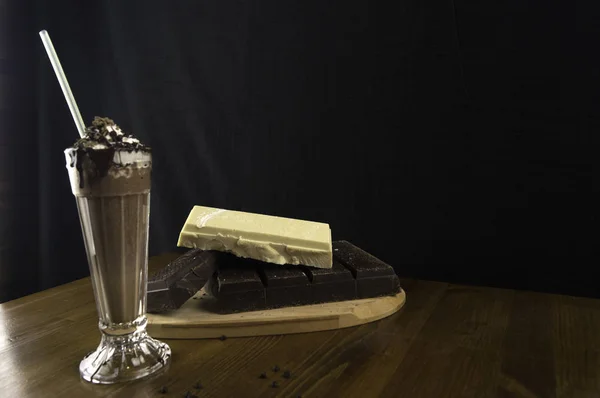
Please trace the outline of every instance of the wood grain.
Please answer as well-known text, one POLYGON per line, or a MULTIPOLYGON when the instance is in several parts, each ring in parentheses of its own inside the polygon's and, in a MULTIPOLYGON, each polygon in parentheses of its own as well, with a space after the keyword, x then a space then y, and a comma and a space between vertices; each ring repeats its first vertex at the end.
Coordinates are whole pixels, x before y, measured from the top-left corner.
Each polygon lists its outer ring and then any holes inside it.
POLYGON ((179 309, 162 314, 148 314, 148 332, 153 336, 160 339, 185 339, 218 338, 222 336, 234 337, 267 336, 277 334, 293 334, 338 329, 356 326, 376 321, 389 316, 401 309, 407 297, 403 290, 398 295, 329 303, 229 314, 219 314, 210 310, 216 299, 205 294, 205 290, 201 289, 194 297, 186 302, 179 309))
MULTIPOLYGON (((95 386, 79 380, 78 363, 85 354, 95 348, 99 341, 96 312, 89 280, 84 279, 0 305, 0 383, 3 397, 183 397, 188 390, 200 397, 318 397, 461 397, 573 398, 600 397, 600 300, 519 291, 452 285, 439 282, 402 280, 408 299, 404 308, 390 317, 373 323, 341 330, 279 336, 232 338, 225 340, 166 340, 173 349, 173 363, 168 371, 150 379, 113 386, 95 386), (290 379, 283 378, 282 374, 287 368, 293 373, 290 379), (197 392, 193 387, 199 380, 204 388, 197 392), (257 377, 263 371, 268 373, 267 381, 257 377), (269 387, 272 381, 279 381, 279 388, 269 387), (163 395, 158 390, 164 385, 169 392, 163 395), (275 364, 282 369, 276 373, 270 370, 275 364)), ((150 266, 153 270, 172 259, 175 255, 153 257, 150 266)))

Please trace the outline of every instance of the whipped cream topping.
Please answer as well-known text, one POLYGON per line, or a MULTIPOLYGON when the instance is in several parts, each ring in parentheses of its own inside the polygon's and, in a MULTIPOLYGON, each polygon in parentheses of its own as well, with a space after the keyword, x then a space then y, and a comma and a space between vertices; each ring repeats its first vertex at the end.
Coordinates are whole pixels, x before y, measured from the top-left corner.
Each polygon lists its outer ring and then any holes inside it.
POLYGON ((98 151, 112 148, 116 150, 135 151, 143 151, 150 152, 150 148, 144 145, 136 138, 131 135, 126 135, 123 131, 112 119, 104 117, 95 117, 92 123, 85 131, 85 136, 77 141, 73 147, 77 149, 95 150, 98 151))
MULTIPOLYGON (((111 168, 124 168, 132 166, 143 168, 151 167, 151 148, 143 144, 136 138, 131 135, 126 135, 120 127, 111 119, 104 117, 95 117, 91 125, 86 128, 84 137, 75 142, 73 146, 65 150, 67 167, 75 167, 79 173, 81 188, 85 183, 83 170, 86 169, 86 178, 92 180, 105 177, 111 168)), ((128 173, 116 173, 120 176, 124 176, 128 173)))

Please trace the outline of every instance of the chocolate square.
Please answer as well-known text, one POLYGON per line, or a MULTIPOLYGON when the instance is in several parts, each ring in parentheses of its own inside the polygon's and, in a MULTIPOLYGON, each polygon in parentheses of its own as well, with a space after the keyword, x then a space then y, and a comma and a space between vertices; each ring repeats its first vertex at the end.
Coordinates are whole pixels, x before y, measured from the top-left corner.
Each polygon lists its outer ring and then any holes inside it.
POLYGON ((310 282, 306 274, 296 266, 268 265, 263 265, 257 270, 266 288, 266 298, 267 306, 271 308, 304 305, 311 303, 311 299, 310 282))
POLYGON ((333 243, 333 255, 334 259, 339 261, 350 270, 356 279, 357 295, 358 299, 395 294, 400 291, 400 287, 398 279, 393 268, 379 259, 346 241, 337 241, 333 243))
POLYGON ((303 267, 303 270, 307 275, 311 281, 311 285, 312 299, 314 303, 321 303, 339 301, 352 300, 356 298, 356 284, 352 273, 338 261, 334 259, 332 269, 324 269, 309 267, 303 267))
POLYGON ((266 297, 265 288, 261 279, 257 273, 252 260, 242 259, 227 253, 215 253, 217 265, 217 270, 214 275, 210 285, 210 291, 218 300, 220 310, 226 312, 250 311, 255 310, 264 309, 266 305, 266 297))

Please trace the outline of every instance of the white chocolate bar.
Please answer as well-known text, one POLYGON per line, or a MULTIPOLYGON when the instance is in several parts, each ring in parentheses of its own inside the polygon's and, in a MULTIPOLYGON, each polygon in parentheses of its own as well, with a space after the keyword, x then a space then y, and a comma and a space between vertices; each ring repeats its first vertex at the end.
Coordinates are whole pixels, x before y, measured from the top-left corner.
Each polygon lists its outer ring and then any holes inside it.
POLYGON ((198 206, 194 206, 187 219, 181 231, 178 242, 178 246, 182 247, 224 251, 232 253, 240 257, 250 258, 276 264, 301 264, 321 268, 332 268, 332 248, 331 231, 328 224, 280 217, 198 206))

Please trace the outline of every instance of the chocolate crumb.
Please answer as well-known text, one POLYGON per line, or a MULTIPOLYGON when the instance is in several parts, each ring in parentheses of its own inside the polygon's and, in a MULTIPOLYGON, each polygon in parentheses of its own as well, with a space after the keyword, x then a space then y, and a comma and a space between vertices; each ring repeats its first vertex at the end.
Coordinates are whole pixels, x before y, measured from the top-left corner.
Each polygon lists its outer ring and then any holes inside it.
POLYGON ((259 377, 259 378, 264 379, 268 378, 267 377, 267 376, 266 372, 262 372, 259 377))
POLYGON ((199 382, 197 382, 194 386, 195 389, 199 390, 203 388, 202 384, 199 382))
POLYGON ((227 338, 227 336, 223 335, 218 338, 222 341, 225 341, 227 338))
POLYGON ((162 394, 166 394, 168 392, 168 388, 166 386, 162 386, 159 390, 160 393, 162 394))
POLYGON ((284 371, 284 372, 282 376, 283 377, 287 379, 291 378, 291 372, 288 370, 284 371))
POLYGON ((275 365, 272 370, 274 371, 272 372, 278 372, 280 369, 281 368, 277 365, 275 365))
POLYGON ((279 387, 279 383, 277 381, 273 381, 271 385, 272 388, 277 388, 279 387))

